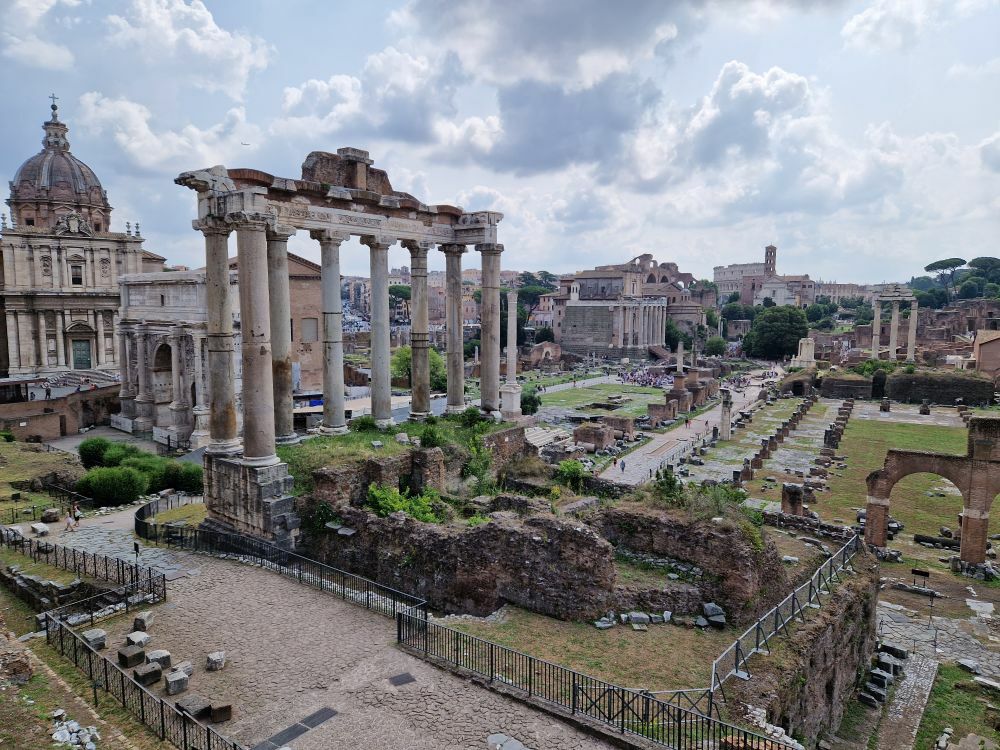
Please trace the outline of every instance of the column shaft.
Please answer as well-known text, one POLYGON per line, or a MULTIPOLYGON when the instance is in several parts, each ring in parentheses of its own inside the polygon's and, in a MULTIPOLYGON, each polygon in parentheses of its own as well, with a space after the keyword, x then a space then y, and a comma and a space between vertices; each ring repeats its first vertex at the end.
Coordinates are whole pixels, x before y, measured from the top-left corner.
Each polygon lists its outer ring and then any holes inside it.
POLYGON ((239 279, 239 293, 241 320, 241 346, 244 448, 244 464, 262 466, 279 463, 275 451, 275 430, 273 392, 272 357, 270 334, 271 329, 268 293, 266 225, 262 218, 252 217, 236 225, 239 279))
POLYGON ((106 351, 105 326, 103 311, 95 310, 96 330, 97 334, 95 339, 96 357, 98 365, 104 364, 106 351))
POLYGON ((388 286, 388 248, 392 243, 373 236, 366 236, 361 239, 370 249, 371 311, 371 393, 372 413, 378 425, 382 427, 392 425, 391 400, 389 301, 388 286))
POLYGON ((446 322, 447 344, 447 413, 461 412, 465 407, 464 394, 464 348, 462 314, 462 279, 461 256, 466 250, 464 245, 452 244, 440 246, 446 258, 446 322))
POLYGON ((129 399, 133 397, 131 382, 130 359, 128 350, 129 344, 129 335, 125 326, 120 326, 118 331, 119 341, 119 369, 121 381, 120 399, 129 399))
POLYGON ((42 369, 48 366, 47 350, 47 334, 45 316, 45 312, 39 311, 37 314, 38 323, 39 365, 42 369))
POLYGON ((907 349, 907 353, 906 362, 915 362, 915 345, 918 320, 918 304, 915 298, 911 303, 908 332, 907 349))
POLYGON ((55 332, 56 340, 57 363, 59 367, 66 367, 65 334, 64 315, 63 311, 57 311, 55 320, 56 328, 55 332))
POLYGON ((150 392, 149 381, 149 369, 147 363, 147 333, 144 325, 140 325, 137 329, 136 336, 136 365, 138 377, 136 402, 136 417, 133 429, 138 432, 145 432, 151 430, 153 426, 152 412, 153 408, 153 400, 150 392))
MULTIPOLYGON (((210 443, 206 452, 218 455, 229 455, 239 452, 240 446, 238 435, 235 388, 235 355, 233 318, 229 279, 228 244, 229 228, 205 223, 201 228, 206 242, 206 306, 207 354, 209 374, 209 421, 210 443)), ((141 363, 138 371, 143 370, 141 363)))
POLYGON ((18 338, 17 312, 8 309, 5 313, 5 319, 7 334, 8 362, 9 372, 20 367, 20 358, 18 338))
POLYGON ((502 244, 476 244, 476 250, 480 252, 482 261, 481 310, 481 357, 480 374, 481 408, 484 413, 491 414, 499 412, 500 406, 499 390, 500 382, 500 257, 503 250, 502 244))
POLYGON ((294 229, 279 226, 267 233, 267 258, 270 330, 272 357, 272 371, 274 414, 276 442, 283 444, 298 442, 299 438, 295 433, 293 423, 293 393, 290 295, 287 250, 288 239, 294 233, 294 229))
POLYGON ((410 253, 411 293, 412 306, 411 312, 411 396, 410 419, 423 419, 431 414, 430 399, 429 326, 427 286, 427 259, 430 243, 408 242, 406 246, 410 253))
POLYGON ((872 359, 876 360, 880 359, 880 337, 881 315, 881 301, 877 295, 873 302, 873 314, 874 314, 872 326, 872 359))
POLYGON ((321 275, 324 347, 323 378, 324 409, 321 431, 330 435, 347 431, 345 415, 344 382, 343 337, 340 261, 339 257, 340 245, 348 237, 325 231, 312 232, 312 237, 321 241, 321 275))
POLYGON ((896 361, 897 357, 899 319, 900 306, 898 301, 893 301, 891 308, 891 320, 889 336, 889 357, 890 361, 896 361))
POLYGON ((508 306, 507 327, 506 356, 506 383, 516 383, 517 353, 517 293, 511 290, 507 295, 508 306))

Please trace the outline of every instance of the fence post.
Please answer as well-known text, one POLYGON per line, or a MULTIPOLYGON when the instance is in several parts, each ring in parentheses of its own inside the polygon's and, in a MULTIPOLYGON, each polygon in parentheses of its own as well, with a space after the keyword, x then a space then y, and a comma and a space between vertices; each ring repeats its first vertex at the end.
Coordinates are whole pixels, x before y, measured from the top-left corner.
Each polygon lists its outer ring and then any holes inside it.
POLYGON ((160 719, 160 737, 161 741, 165 740, 165 722, 164 703, 162 699, 159 699, 160 719))
POLYGON ((571 698, 571 712, 574 716, 577 712, 578 700, 577 673, 574 671, 571 672, 572 685, 571 698))
POLYGON ((620 711, 621 717, 621 721, 620 725, 622 734, 624 734, 626 730, 625 727, 626 722, 625 711, 625 688, 619 688, 620 711))
POLYGON ((489 680, 491 684, 494 682, 495 668, 495 644, 491 641, 489 641, 489 680))

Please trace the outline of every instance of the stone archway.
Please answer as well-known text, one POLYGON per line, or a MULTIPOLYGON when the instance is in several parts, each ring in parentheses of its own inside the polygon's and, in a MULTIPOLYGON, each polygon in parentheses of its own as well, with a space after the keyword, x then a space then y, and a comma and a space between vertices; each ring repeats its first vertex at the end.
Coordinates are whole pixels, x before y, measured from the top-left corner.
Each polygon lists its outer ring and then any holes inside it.
POLYGON ((150 375, 154 412, 154 424, 159 427, 172 425, 169 407, 174 399, 173 387, 172 354, 171 346, 167 343, 161 343, 154 351, 150 375))
POLYGON ((865 538, 868 543, 882 548, 886 545, 890 495, 895 484, 906 476, 921 473, 935 474, 949 480, 960 491, 963 501, 960 557, 966 563, 977 564, 985 562, 990 510, 994 499, 1000 492, 1000 418, 973 417, 969 422, 968 447, 966 456, 955 456, 916 451, 889 450, 883 466, 867 476, 868 496, 866 510, 865 538))

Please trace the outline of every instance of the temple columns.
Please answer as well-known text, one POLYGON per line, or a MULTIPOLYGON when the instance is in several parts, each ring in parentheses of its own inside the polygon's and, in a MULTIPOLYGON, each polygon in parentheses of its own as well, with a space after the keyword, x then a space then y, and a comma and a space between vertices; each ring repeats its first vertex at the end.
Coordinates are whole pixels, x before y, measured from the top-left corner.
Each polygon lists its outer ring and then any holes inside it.
POLYGON ((205 381, 203 351, 204 335, 200 332, 192 332, 192 340, 194 356, 194 402, 192 413, 194 420, 193 429, 189 440, 191 448, 198 448, 206 444, 209 437, 209 411, 205 402, 205 381))
POLYGON ((506 351, 506 383, 500 388, 502 403, 502 415, 505 420, 519 419, 522 415, 520 402, 521 394, 521 387, 516 381, 517 361, 517 291, 508 291, 507 296, 508 307, 506 351))
POLYGON ((324 353, 323 366, 323 420, 319 430, 322 434, 341 434, 348 430, 345 417, 343 339, 340 260, 339 255, 341 244, 348 239, 348 235, 335 233, 328 230, 312 230, 309 236, 319 241, 321 250, 321 275, 324 353))
POLYGON ((900 314, 900 306, 899 301, 894 300, 891 304, 891 320, 889 336, 889 359, 894 362, 897 361, 898 333, 900 314))
POLYGON ((421 420, 431 415, 430 398, 429 338, 429 319, 427 289, 427 260, 430 243, 409 241, 403 243, 410 253, 411 297, 412 303, 411 326, 411 396, 410 419, 421 420))
POLYGON ((361 242, 370 248, 371 316, 371 394, 372 414, 379 428, 390 426, 393 422, 391 407, 390 340, 388 278, 388 249, 394 241, 371 235, 361 237, 361 242))
POLYGON ((66 366, 65 330, 64 315, 63 311, 57 311, 55 319, 56 325, 56 343, 57 363, 61 368, 66 366))
POLYGON ((47 353, 47 333, 45 317, 45 312, 37 311, 37 322, 39 349, 39 356, 38 363, 40 368, 47 368, 48 364, 47 353))
POLYGON ((872 353, 871 358, 875 360, 880 359, 880 337, 881 315, 881 300, 876 296, 873 302, 873 310, 874 314, 872 326, 872 353))
POLYGON ((906 362, 915 362, 915 346, 917 329, 918 305, 916 299, 911 301, 907 345, 907 351, 906 362))
POLYGON ((135 400, 136 408, 136 416, 134 427, 134 432, 147 432, 151 430, 153 425, 152 413, 153 405, 153 398, 150 392, 149 371, 147 364, 147 332, 145 324, 140 324, 136 330, 136 365, 138 377, 138 387, 135 400))
MULTIPOLYGON (((229 227, 205 222, 199 228, 205 236, 206 254, 207 353, 209 376, 209 428, 210 440, 206 453, 217 455, 232 455, 239 452, 241 447, 238 439, 235 387, 235 342, 229 280, 228 245, 229 227)), ((145 368, 139 363, 139 373, 145 368)))
POLYGON ((272 354, 270 336, 271 329, 267 265, 267 225, 263 216, 253 215, 243 218, 236 224, 241 322, 241 344, 244 450, 243 464, 250 466, 268 466, 279 463, 275 450, 275 428, 273 394, 272 354))
POLYGON ((485 414, 496 415, 500 410, 499 396, 500 376, 500 257, 504 246, 500 244, 489 243, 476 245, 476 250, 481 253, 482 262, 481 309, 481 362, 480 371, 481 409, 485 414))
POLYGON ((106 355, 106 349, 105 326, 104 316, 102 311, 98 310, 95 313, 95 328, 96 334, 95 343, 97 364, 101 365, 105 363, 106 355))
POLYGON ((439 247, 446 257, 446 301, 447 367, 447 413, 458 413, 465 409, 464 393, 464 349, 462 311, 462 278, 461 257, 466 251, 465 245, 457 244, 444 244, 439 247))
POLYGON ((183 428, 187 421, 187 412, 189 408, 185 374, 186 366, 184 351, 186 332, 183 326, 177 325, 172 328, 170 334, 172 381, 172 393, 173 397, 169 407, 172 414, 172 431, 177 435, 178 440, 182 439, 183 428))
POLYGON ((275 438, 276 444, 293 444, 300 440, 293 427, 293 400, 292 355, 290 299, 287 247, 288 238, 296 232, 294 228, 278 225, 267 231, 267 261, 270 329, 272 360, 273 408, 274 414, 275 438))
POLYGON ((8 310, 5 316, 5 320, 7 333, 8 359, 10 375, 16 369, 20 367, 20 361, 18 337, 17 312, 8 310))

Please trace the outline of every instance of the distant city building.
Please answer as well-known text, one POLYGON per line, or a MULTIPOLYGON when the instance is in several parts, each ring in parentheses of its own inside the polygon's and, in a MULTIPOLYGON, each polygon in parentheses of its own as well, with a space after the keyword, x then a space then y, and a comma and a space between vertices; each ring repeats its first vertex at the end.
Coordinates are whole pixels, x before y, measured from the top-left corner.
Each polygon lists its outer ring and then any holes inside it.
POLYGON ((751 300, 757 285, 766 279, 776 275, 776 259, 777 247, 770 245, 765 248, 765 262, 735 264, 714 267, 713 280, 718 288, 719 301, 725 303, 733 293, 743 294, 744 284, 745 279, 749 281, 751 289, 751 300))

